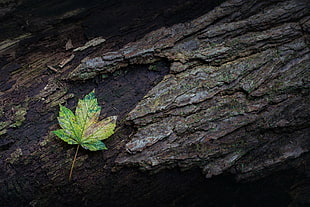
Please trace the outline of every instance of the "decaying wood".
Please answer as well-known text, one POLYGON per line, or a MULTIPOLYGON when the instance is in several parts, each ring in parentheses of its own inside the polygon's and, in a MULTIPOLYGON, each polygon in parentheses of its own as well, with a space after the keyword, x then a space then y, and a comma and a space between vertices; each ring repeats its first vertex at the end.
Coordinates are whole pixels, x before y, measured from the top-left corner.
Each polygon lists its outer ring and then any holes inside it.
MULTIPOLYGON (((264 1, 232 0, 223 3, 195 19, 157 29, 136 40, 132 40, 117 47, 115 37, 91 37, 99 42, 90 45, 78 31, 83 31, 79 24, 61 28, 56 35, 50 24, 39 36, 27 33, 9 39, 4 37, 0 47, 1 60, 0 95, 0 165, 0 201, 13 206, 17 197, 20 201, 17 205, 52 206, 57 199, 58 205, 99 206, 104 205, 141 206, 149 202, 159 206, 163 204, 182 204, 187 191, 193 187, 186 182, 182 191, 182 182, 190 177, 194 183, 203 182, 198 175, 200 171, 206 181, 218 176, 229 174, 240 182, 250 182, 283 172, 299 171, 299 184, 287 181, 292 186, 292 206, 298 206, 300 200, 310 202, 303 190, 308 188, 310 137, 309 130, 310 24, 309 2, 305 0, 272 0, 264 1), (74 181, 68 183, 67 176, 74 148, 65 145, 50 133, 57 125, 58 103, 73 108, 77 99, 88 93, 94 87, 105 114, 119 116, 117 133, 106 143, 109 150, 97 153, 82 151, 76 161, 74 181), (158 194, 159 186, 166 185, 173 198, 164 193, 158 194), (35 45, 27 45, 32 38, 39 38, 35 45), (188 170, 183 173, 175 173, 175 169, 188 170), (178 177, 166 179, 169 174, 178 177), (58 65, 61 69, 56 69, 50 65, 58 65), (49 49, 45 51, 43 45, 48 45, 49 49), (56 42, 52 37, 62 39, 56 42), (174 185, 179 191, 172 191, 174 185), (159 197, 158 204, 153 202, 159 197)), ((74 13, 56 17, 55 22, 84 13, 78 9, 74 13)), ((183 11, 187 4, 173 7, 168 11, 183 11)), ((119 30, 129 32, 135 28, 127 27, 119 30)), ((143 27, 143 22, 136 21, 137 28, 143 27)), ((13 10, 18 3, 6 7, 13 10)))

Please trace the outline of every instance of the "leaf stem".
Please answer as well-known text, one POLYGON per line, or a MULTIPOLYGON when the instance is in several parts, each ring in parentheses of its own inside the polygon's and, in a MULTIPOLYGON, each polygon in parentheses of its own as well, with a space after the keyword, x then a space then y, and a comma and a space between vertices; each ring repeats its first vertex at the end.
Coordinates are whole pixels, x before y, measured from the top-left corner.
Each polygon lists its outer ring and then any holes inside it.
POLYGON ((78 143, 76 150, 74 158, 72 164, 70 171, 69 177, 69 181, 71 181, 72 175, 73 170, 76 159, 78 153, 79 147, 80 146, 78 143))

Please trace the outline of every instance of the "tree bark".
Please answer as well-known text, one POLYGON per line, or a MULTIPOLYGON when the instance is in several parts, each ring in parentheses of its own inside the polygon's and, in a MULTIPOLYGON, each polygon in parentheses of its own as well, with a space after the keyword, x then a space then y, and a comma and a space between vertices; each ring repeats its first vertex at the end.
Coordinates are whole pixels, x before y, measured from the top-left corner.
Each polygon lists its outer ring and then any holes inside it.
POLYGON ((309 122, 310 5, 307 0, 275 0, 187 1, 183 0, 165 1, 88 1, 66 1, 61 4, 55 1, 19 1, 9 0, 1 2, 0 67, 0 202, 5 206, 144 206, 225 206, 229 205, 242 206, 272 204, 298 206, 309 204, 309 163, 310 159, 309 122), (74 110, 78 100, 94 89, 102 109, 102 116, 118 115, 117 132, 105 141, 108 151, 91 152, 81 149, 76 159, 72 180, 67 180, 76 147, 63 142, 50 132, 57 129, 58 104, 62 104, 74 110))

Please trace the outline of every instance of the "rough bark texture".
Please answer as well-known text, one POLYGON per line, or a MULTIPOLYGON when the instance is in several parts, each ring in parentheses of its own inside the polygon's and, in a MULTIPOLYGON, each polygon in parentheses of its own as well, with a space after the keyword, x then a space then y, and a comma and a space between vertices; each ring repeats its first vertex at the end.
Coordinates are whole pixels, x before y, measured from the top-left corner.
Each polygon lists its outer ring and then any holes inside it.
POLYGON ((33 5, 36 1, 9 1, 1 1, 0 22, 2 26, 0 37, 1 70, 0 83, 0 202, 7 206, 144 206, 150 204, 161 206, 222 206, 245 206, 251 204, 265 205, 271 200, 273 205, 283 205, 300 206, 309 204, 309 176, 310 146, 309 135, 310 19, 309 2, 305 0, 279 0, 257 1, 253 0, 209 1, 141 1, 110 1, 100 4, 96 1, 74 3, 70 1, 60 4, 53 2, 33 5), (71 183, 67 179, 75 148, 59 140, 50 132, 57 128, 58 103, 74 108, 78 99, 95 88, 104 115, 119 115, 117 133, 105 142, 109 150, 95 153, 82 150, 79 154, 71 183), (252 185, 265 190, 255 191, 252 185), (141 4, 138 10, 134 4, 141 4), (85 43, 93 38, 91 44, 85 43), (290 190, 291 198, 286 195, 290 190))

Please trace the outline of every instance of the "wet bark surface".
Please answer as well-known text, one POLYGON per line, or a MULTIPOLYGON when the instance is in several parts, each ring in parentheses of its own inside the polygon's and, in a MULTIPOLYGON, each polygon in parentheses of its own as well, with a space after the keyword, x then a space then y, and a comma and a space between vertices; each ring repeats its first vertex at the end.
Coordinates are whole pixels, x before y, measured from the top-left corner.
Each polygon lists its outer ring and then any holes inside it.
POLYGON ((239 1, 129 1, 21 1, 7 0, 0 3, 0 104, 0 202, 6 206, 203 206, 288 206, 300 206, 309 204, 309 117, 310 16, 308 0, 239 1), (58 104, 74 109, 78 100, 94 89, 102 110, 102 116, 118 115, 117 132, 105 142, 109 150, 97 152, 80 151, 73 174, 73 180, 69 183, 68 176, 75 149, 55 137, 50 131, 57 129, 58 104))

